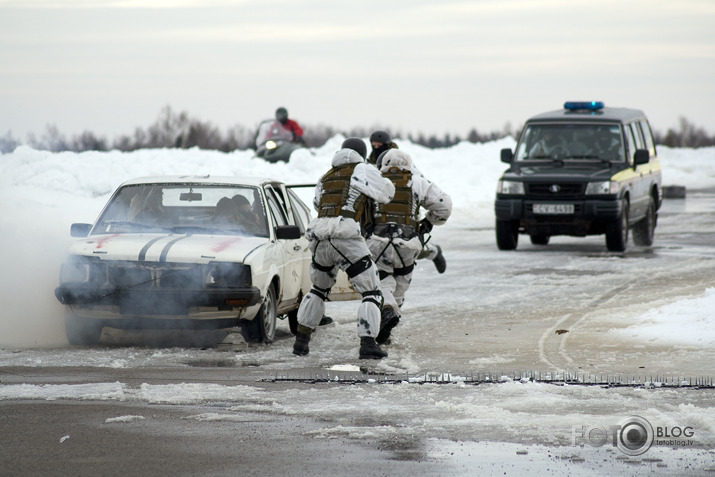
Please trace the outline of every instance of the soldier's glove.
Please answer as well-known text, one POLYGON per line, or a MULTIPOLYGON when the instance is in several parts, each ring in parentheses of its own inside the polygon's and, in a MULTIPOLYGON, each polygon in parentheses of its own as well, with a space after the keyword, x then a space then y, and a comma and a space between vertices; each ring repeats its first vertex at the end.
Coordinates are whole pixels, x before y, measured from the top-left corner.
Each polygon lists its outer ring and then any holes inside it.
POLYGON ((419 223, 418 228, 418 233, 421 235, 429 234, 433 228, 433 224, 426 219, 422 219, 419 223))
POLYGON ((423 247, 428 241, 430 237, 424 237, 430 233, 434 225, 426 219, 422 219, 418 224, 418 236, 420 241, 423 247))

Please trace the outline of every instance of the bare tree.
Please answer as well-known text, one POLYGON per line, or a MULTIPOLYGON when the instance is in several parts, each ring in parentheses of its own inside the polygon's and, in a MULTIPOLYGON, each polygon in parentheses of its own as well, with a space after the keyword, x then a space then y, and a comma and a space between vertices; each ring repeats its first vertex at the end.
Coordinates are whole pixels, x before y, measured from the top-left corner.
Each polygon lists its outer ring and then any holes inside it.
MULTIPOLYGON (((144 148, 188 148, 193 147, 218 150, 227 152, 239 149, 255 148, 254 140, 256 129, 238 125, 232 127, 224 134, 209 122, 205 122, 191 117, 187 112, 176 112, 167 104, 161 109, 155 122, 146 128, 135 128, 133 134, 120 136, 114 139, 111 147, 123 151, 129 151, 144 148)), ((33 134, 29 134, 27 143, 32 147, 56 152, 68 150, 79 151, 108 149, 108 141, 87 130, 68 142, 55 125, 47 125, 45 133, 38 140, 33 134)), ((702 128, 696 126, 681 116, 678 130, 669 129, 665 135, 654 131, 656 143, 674 147, 702 147, 715 145, 715 135, 710 135, 702 128)), ((316 125, 303 125, 305 142, 308 147, 319 147, 332 137, 341 132, 346 136, 367 137, 374 131, 379 129, 389 131, 393 138, 404 137, 402 131, 391 131, 389 127, 373 125, 369 128, 358 126, 345 131, 341 131, 323 124, 316 125)), ((406 136, 411 142, 432 148, 449 147, 463 141, 459 135, 445 134, 442 139, 433 134, 426 136, 421 132, 417 133, 407 132, 406 136)), ((473 143, 490 141, 509 136, 517 139, 523 126, 513 129, 510 123, 506 123, 500 131, 481 133, 475 128, 470 129, 466 136, 466 140, 473 143)), ((16 140, 9 131, 4 137, 0 137, 0 153, 12 152, 21 142, 16 140)))
POLYGON ((9 131, 2 137, 0 137, 0 153, 4 154, 5 153, 9 153, 15 151, 16 147, 20 145, 20 142, 16 140, 13 136, 11 131, 9 131))

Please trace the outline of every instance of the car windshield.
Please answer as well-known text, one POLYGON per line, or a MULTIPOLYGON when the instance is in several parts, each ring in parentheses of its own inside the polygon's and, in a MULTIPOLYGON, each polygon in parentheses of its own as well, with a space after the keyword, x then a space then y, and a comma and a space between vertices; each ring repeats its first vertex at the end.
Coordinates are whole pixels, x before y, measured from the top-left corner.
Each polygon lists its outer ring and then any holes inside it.
POLYGON ((112 233, 113 234, 151 232, 207 234, 242 235, 268 237, 268 225, 261 195, 258 188, 246 186, 187 184, 142 184, 122 187, 114 196, 101 215, 93 231, 100 234, 112 233))
POLYGON ((573 161, 596 160, 602 162, 621 162, 625 159, 619 125, 587 124, 528 124, 522 134, 516 152, 516 161, 543 160, 573 161))

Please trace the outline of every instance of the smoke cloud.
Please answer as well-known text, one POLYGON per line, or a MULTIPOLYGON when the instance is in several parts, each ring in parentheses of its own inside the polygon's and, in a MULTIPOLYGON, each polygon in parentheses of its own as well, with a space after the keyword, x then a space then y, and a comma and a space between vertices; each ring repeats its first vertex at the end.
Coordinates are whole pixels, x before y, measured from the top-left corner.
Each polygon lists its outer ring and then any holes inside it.
POLYGON ((50 347, 67 345, 64 329, 64 308, 53 295, 59 280, 59 269, 71 240, 69 231, 70 223, 84 221, 91 222, 98 209, 92 210, 91 204, 79 205, 78 199, 69 200, 62 198, 56 206, 48 206, 45 198, 37 200, 37 194, 44 193, 32 188, 13 190, 13 198, 6 192, 0 193, 0 206, 4 212, 0 217, 0 284, 2 301, 0 305, 0 347, 50 347), (61 208, 59 204, 67 205, 77 203, 79 208, 72 210, 61 208))

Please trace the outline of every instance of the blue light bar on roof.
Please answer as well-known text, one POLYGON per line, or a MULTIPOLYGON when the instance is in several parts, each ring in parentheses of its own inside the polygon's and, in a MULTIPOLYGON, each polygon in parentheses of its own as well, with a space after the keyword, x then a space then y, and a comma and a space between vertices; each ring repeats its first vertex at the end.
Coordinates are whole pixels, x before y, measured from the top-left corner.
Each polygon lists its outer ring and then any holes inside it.
POLYGON ((564 103, 564 109, 573 111, 578 110, 587 110, 596 111, 604 108, 604 103, 601 101, 568 101, 564 103))

